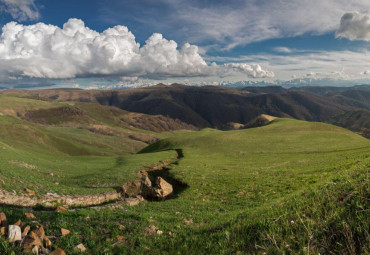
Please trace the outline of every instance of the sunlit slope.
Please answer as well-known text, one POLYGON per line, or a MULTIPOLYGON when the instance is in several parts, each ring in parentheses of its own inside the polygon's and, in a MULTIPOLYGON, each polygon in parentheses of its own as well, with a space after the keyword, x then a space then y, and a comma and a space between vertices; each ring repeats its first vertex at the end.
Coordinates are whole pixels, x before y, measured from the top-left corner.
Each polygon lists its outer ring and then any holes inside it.
POLYGON ((332 175, 341 171, 356 163, 359 158, 364 157, 370 153, 370 141, 350 131, 327 124, 286 119, 277 119, 264 127, 233 131, 224 131, 206 130, 163 140, 144 149, 143 152, 149 152, 165 150, 171 148, 182 149, 184 156, 179 165, 171 170, 174 176, 189 185, 189 189, 182 194, 183 199, 193 199, 201 201, 212 201, 223 207, 241 209, 246 205, 256 203, 261 204, 267 201, 273 200, 328 179, 332 175))
POLYGON ((32 189, 39 193, 56 192, 67 194, 82 193, 94 193, 114 190, 126 181, 137 177, 137 171, 146 166, 155 164, 159 161, 174 157, 174 152, 157 153, 145 155, 134 155, 138 150, 157 140, 155 132, 138 128, 141 124, 136 119, 143 120, 155 127, 160 127, 164 120, 157 116, 134 115, 116 108, 84 103, 76 103, 45 101, 0 95, 0 180, 0 187, 19 192, 24 192, 26 188, 32 189))

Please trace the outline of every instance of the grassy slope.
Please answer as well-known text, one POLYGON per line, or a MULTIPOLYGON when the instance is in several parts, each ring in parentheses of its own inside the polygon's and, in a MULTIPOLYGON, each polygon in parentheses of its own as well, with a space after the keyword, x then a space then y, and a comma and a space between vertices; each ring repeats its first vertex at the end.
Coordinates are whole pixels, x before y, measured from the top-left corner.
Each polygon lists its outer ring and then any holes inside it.
POLYGON ((144 166, 154 165, 159 161, 174 157, 175 152, 163 152, 146 155, 137 155, 132 153, 148 145, 140 140, 153 139, 155 133, 145 130, 137 129, 121 119, 130 117, 125 112, 118 109, 113 114, 110 107, 82 103, 74 104, 44 101, 6 96, 0 95, 0 174, 1 178, 0 187, 22 193, 27 188, 35 190, 38 195, 50 192, 54 192, 66 194, 84 194, 111 191, 130 179, 137 178, 136 172, 144 166), (76 107, 86 113, 82 116, 64 115, 55 115, 53 109, 60 109, 57 107, 76 107), (34 121, 42 120, 45 124, 24 120, 23 116, 29 111, 36 111, 37 115, 33 115, 34 121), (111 131, 113 135, 89 130, 90 127, 103 128, 104 132, 111 131), (131 136, 136 136, 133 140, 131 136))
MULTIPOLYGON (((321 249, 338 253, 365 253, 369 243, 368 228, 370 148, 370 141, 344 129, 321 123, 314 123, 285 119, 277 119, 265 127, 227 132, 211 130, 180 134, 176 137, 165 139, 144 149, 141 156, 149 156, 151 153, 169 149, 183 149, 184 158, 169 171, 175 177, 188 184, 188 188, 177 194, 176 198, 162 202, 146 202, 130 209, 103 210, 85 209, 65 215, 40 212, 35 214, 43 221, 51 221, 51 225, 46 229, 47 233, 56 234, 60 227, 70 228, 73 234, 60 239, 55 245, 67 250, 83 241, 93 254, 124 254, 128 253, 175 254, 261 253, 276 254, 286 253, 299 254, 317 253, 321 249), (147 238, 143 233, 144 227, 151 224, 158 226, 166 234, 147 238), (111 238, 119 234, 126 236, 123 245, 114 245, 105 238, 111 238), (126 230, 122 231, 118 229, 118 224, 126 225, 126 230), (169 230, 175 235, 166 235, 169 230)), ((25 210, 5 209, 11 220, 17 220, 25 210)))

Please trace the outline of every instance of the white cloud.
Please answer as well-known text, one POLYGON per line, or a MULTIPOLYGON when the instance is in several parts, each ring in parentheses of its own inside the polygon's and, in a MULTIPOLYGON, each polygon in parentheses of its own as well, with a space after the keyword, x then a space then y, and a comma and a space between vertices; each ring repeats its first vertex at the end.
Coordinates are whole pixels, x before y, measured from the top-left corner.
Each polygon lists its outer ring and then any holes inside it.
POLYGON ((370 14, 366 13, 354 12, 348 12, 343 15, 340 22, 340 26, 336 33, 336 37, 340 37, 349 39, 350 40, 359 40, 370 41, 370 14))
POLYGON ((0 13, 4 12, 9 14, 11 15, 13 19, 20 21, 31 20, 36 20, 40 18, 40 14, 34 0, 0 0, 0 13))
POLYGON ((272 49, 276 52, 281 53, 291 53, 293 52, 290 48, 286 47, 275 47, 272 49))
POLYGON ((312 73, 331 74, 332 78, 349 79, 359 79, 364 77, 360 73, 364 70, 370 70, 370 50, 354 51, 347 50, 343 51, 329 51, 321 50, 319 51, 305 51, 287 55, 265 54, 238 56, 240 57, 207 57, 207 61, 234 62, 239 62, 258 63, 275 74, 279 79, 286 80, 290 79, 294 75, 297 77, 303 77, 312 72, 312 73), (338 72, 342 73, 340 76, 338 72))
POLYGON ((273 73, 264 70, 258 65, 248 65, 243 63, 223 65, 208 65, 200 55, 197 46, 186 43, 180 49, 175 41, 164 39, 161 34, 154 33, 142 47, 136 42, 133 34, 124 26, 116 26, 99 33, 86 27, 83 21, 78 19, 71 19, 61 27, 40 23, 27 26, 14 22, 10 22, 3 27, 0 39, 0 78, 5 79, 12 77, 50 78, 55 79, 65 79, 79 77, 120 76, 160 79, 171 77, 189 77, 218 75, 223 76, 238 75, 255 78, 272 77, 273 73))
POLYGON ((243 63, 226 63, 228 64, 224 64, 222 70, 226 70, 225 69, 229 72, 233 72, 245 74, 249 77, 258 78, 272 78, 274 77, 274 73, 270 71, 266 71, 262 69, 260 65, 256 64, 250 65, 243 63))
POLYGON ((165 5, 163 9, 171 10, 166 14, 167 23, 157 16, 141 19, 140 22, 149 24, 154 27, 159 31, 163 30, 168 31, 172 27, 171 35, 182 39, 186 34, 186 40, 198 44, 205 44, 210 47, 208 42, 212 41, 216 50, 219 50, 220 44, 226 51, 237 46, 274 38, 291 37, 307 34, 317 35, 336 31, 339 25, 339 21, 343 14, 349 11, 361 11, 370 9, 370 0, 358 0, 354 1, 342 0, 279 0, 269 1, 247 0, 212 1, 211 5, 209 1, 187 0, 157 0, 165 5), (182 24, 174 27, 170 24, 182 24))

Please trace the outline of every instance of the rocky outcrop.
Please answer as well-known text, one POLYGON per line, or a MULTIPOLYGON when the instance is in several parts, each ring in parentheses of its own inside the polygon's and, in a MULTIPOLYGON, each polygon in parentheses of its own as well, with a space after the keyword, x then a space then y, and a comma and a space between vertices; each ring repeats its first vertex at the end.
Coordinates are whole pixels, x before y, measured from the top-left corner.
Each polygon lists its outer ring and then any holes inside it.
POLYGON ((0 203, 7 205, 17 205, 27 207, 31 207, 41 205, 48 207, 54 207, 57 205, 61 204, 67 207, 76 206, 83 207, 97 205, 110 201, 119 199, 121 198, 121 194, 117 192, 108 193, 100 194, 87 195, 75 196, 70 195, 62 196, 55 194, 48 194, 40 198, 21 195, 18 195, 4 190, 0 190, 0 203))

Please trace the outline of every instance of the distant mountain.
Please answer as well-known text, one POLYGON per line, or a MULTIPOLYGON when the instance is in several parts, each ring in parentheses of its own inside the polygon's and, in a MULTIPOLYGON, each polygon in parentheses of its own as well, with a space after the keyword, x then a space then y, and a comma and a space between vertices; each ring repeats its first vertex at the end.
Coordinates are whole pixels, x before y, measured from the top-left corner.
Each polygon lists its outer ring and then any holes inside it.
POLYGON ((242 90, 257 94, 279 94, 286 93, 288 90, 280 86, 251 86, 249 87, 245 87, 240 90, 242 90))
POLYGON ((363 106, 338 100, 329 100, 325 97, 302 91, 289 91, 277 86, 264 87, 260 88, 253 87, 241 89, 211 86, 195 87, 176 84, 169 86, 160 84, 156 86, 129 90, 104 91, 72 90, 38 90, 31 91, 23 90, 13 90, 1 92, 5 94, 14 94, 46 100, 92 102, 110 106, 114 106, 132 112, 167 116, 195 126, 200 128, 209 127, 219 128, 230 122, 246 124, 261 114, 266 114, 278 117, 289 117, 303 120, 316 121, 328 121, 334 116, 350 111, 354 111, 363 106))
POLYGON ((292 87, 288 90, 295 91, 300 91, 312 93, 324 96, 326 96, 330 94, 343 92, 345 91, 358 90, 370 92, 370 85, 355 85, 357 86, 349 87, 344 87, 324 86, 308 86, 292 87))

